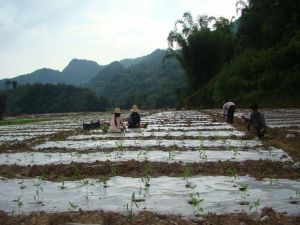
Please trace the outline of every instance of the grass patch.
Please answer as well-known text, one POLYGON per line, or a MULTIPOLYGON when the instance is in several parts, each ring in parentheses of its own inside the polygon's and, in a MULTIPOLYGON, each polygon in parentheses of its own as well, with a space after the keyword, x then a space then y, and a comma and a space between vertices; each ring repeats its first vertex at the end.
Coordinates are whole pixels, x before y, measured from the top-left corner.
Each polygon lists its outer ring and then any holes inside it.
POLYGON ((44 117, 34 117, 32 118, 16 118, 10 119, 0 120, 0 126, 11 125, 16 125, 32 123, 37 122, 46 121, 51 119, 47 117, 42 118, 44 117))

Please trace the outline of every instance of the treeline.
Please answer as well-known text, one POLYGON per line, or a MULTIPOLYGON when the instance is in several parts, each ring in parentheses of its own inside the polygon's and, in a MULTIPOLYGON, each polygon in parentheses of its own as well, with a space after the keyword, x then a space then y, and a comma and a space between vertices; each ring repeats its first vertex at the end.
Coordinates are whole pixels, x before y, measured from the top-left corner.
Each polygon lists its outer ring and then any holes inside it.
POLYGON ((69 112, 92 111, 106 111, 107 100, 104 98, 96 96, 92 91, 84 88, 80 88, 69 85, 59 84, 60 85, 46 84, 34 84, 32 85, 26 85, 18 87, 18 88, 5 91, 0 94, 0 112, 13 116, 23 114, 55 113, 60 112, 69 112))
POLYGON ((189 86, 185 94, 181 96, 180 106, 205 107, 211 107, 220 106, 223 100, 230 99, 236 102, 240 106, 247 106, 251 103, 255 102, 263 106, 272 107, 300 106, 300 33, 299 29, 300 19, 300 3, 296 0, 251 0, 247 2, 237 1, 237 9, 242 14, 237 21, 230 21, 224 18, 216 18, 205 16, 199 16, 195 21, 190 13, 185 13, 182 20, 176 21, 176 28, 170 32, 168 39, 169 43, 168 57, 176 57, 184 68, 187 74, 189 86), (179 51, 175 50, 175 45, 179 46, 179 51))

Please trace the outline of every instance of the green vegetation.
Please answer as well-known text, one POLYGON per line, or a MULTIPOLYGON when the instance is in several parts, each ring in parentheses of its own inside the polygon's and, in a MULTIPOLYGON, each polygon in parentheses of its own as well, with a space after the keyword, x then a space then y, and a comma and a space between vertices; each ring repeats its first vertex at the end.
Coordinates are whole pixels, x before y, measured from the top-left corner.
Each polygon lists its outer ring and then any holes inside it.
POLYGON ((7 119, 0 121, 0 126, 7 125, 15 125, 31 123, 45 121, 51 120, 51 118, 47 117, 35 117, 31 118, 19 118, 7 119))
POLYGON ((106 107, 106 99, 99 97, 97 97, 94 93, 87 89, 75 87, 70 85, 35 84, 33 85, 27 85, 21 86, 15 89, 9 90, 6 91, 7 97, 7 109, 6 111, 7 115, 34 114, 45 113, 68 112, 93 111, 105 111, 106 107))
POLYGON ((3 118, 4 113, 5 113, 7 102, 7 97, 4 93, 0 93, 0 123, 3 118))
POLYGON ((175 107, 178 102, 179 93, 186 88, 186 78, 184 72, 178 63, 174 60, 166 61, 163 65, 162 60, 166 52, 167 51, 158 49, 146 57, 145 56, 136 63, 128 67, 124 67, 121 62, 113 62, 102 69, 90 82, 89 87, 100 96, 105 96, 108 98, 110 107, 117 105, 123 108, 131 108, 133 104, 137 104, 139 107, 150 108, 175 107))
POLYGON ((188 91, 181 96, 180 106, 205 107, 221 106, 223 100, 232 99, 240 106, 246 106, 254 102, 266 107, 279 107, 300 106, 300 68, 299 64, 300 46, 300 33, 299 29, 300 21, 300 6, 296 0, 279 0, 275 1, 269 0, 248 0, 247 2, 237 1, 237 9, 241 14, 240 18, 234 22, 221 18, 216 18, 200 15, 196 21, 189 13, 185 13, 182 20, 178 20, 175 25, 175 29, 168 36, 169 47, 167 57, 175 57, 180 63, 186 72, 188 80, 188 91), (178 50, 175 46, 179 46, 178 50))

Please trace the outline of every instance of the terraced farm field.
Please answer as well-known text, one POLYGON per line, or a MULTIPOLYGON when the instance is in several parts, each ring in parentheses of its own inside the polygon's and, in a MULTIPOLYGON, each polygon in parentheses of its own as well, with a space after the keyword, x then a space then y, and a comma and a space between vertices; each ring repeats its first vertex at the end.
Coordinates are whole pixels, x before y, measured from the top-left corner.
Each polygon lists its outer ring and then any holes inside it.
MULTIPOLYGON (((255 224, 300 224, 300 165, 298 155, 270 141, 261 141, 242 130, 222 122, 219 110, 194 111, 142 112, 142 123, 149 123, 146 129, 130 129, 121 134, 108 134, 98 130, 85 131, 81 129, 83 123, 99 118, 102 123, 109 121, 110 113, 82 113, 51 115, 46 121, 20 125, 0 126, 0 133, 0 211, 0 224, 70 224, 74 223, 89 224, 255 224)), ((271 130, 279 128, 292 135, 285 137, 291 143, 299 137, 300 117, 300 109, 268 110, 266 118, 271 130)), ((244 114, 250 114, 246 109, 236 112, 237 118, 244 114)))

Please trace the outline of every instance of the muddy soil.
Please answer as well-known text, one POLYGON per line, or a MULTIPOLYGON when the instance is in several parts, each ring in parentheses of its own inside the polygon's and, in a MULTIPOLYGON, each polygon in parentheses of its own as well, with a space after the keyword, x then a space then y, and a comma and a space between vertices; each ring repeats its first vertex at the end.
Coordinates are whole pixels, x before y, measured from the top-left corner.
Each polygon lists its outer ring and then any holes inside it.
POLYGON ((293 217, 283 214, 274 212, 271 208, 265 208, 261 215, 248 215, 244 213, 231 214, 223 215, 209 214, 200 218, 183 218, 177 215, 162 215, 149 212, 142 212, 131 217, 117 213, 112 212, 94 211, 89 211, 67 212, 55 213, 35 212, 28 215, 24 215, 13 217, 3 212, 0 212, 0 224, 3 225, 65 225, 74 223, 83 224, 115 225, 171 225, 239 225, 243 224, 250 225, 273 225, 277 224, 284 225, 300 225, 300 217, 293 217))
POLYGON ((21 178, 41 176, 43 179, 56 181, 67 180, 75 180, 87 178, 98 178, 101 176, 116 176, 139 177, 143 176, 146 170, 150 169, 150 174, 152 177, 163 176, 183 176, 184 167, 189 167, 190 169, 191 175, 216 176, 228 176, 230 175, 228 171, 229 168, 234 168, 239 176, 249 175, 259 180, 264 178, 283 179, 300 179, 300 168, 289 161, 285 163, 279 162, 275 162, 264 160, 254 161, 250 160, 242 162, 243 163, 228 161, 211 162, 197 163, 189 163, 185 165, 179 162, 174 163, 160 162, 141 162, 133 160, 128 161, 118 162, 112 162, 108 161, 104 162, 86 163, 77 163, 53 165, 34 166, 4 165, 0 165, 0 175, 6 178, 11 178, 16 177, 21 178))

